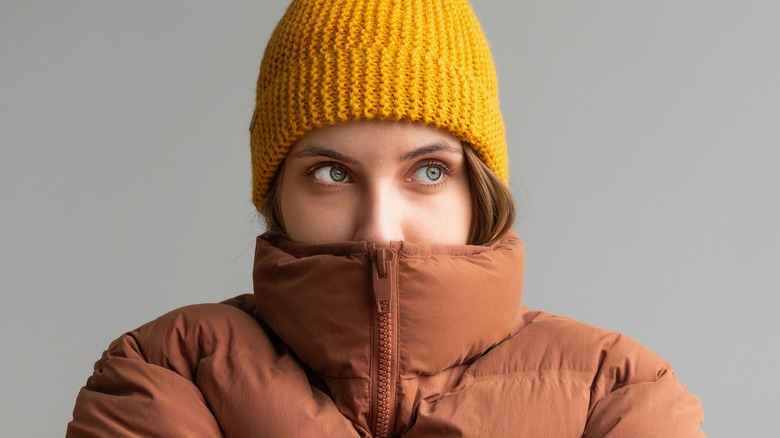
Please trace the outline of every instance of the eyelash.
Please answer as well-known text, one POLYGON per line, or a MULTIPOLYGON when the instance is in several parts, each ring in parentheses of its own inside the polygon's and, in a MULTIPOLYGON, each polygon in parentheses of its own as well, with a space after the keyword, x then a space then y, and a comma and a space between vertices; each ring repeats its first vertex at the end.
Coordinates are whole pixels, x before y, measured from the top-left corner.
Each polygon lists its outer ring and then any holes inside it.
POLYGON ((441 161, 432 159, 427 161, 419 163, 419 165, 415 166, 412 172, 412 174, 416 173, 420 169, 433 166, 438 167, 442 170, 443 176, 440 180, 435 182, 431 184, 420 184, 426 188, 434 188, 438 187, 447 182, 449 178, 454 172, 447 164, 441 161))
POLYGON ((308 168, 303 171, 303 175, 309 179, 314 183, 330 187, 334 187, 342 185, 346 182, 350 182, 353 178, 349 169, 343 165, 337 162, 319 162, 308 168), (315 172, 325 167, 334 167, 342 169, 346 172, 347 176, 347 181, 343 182, 335 183, 327 183, 317 180, 314 176, 315 172))

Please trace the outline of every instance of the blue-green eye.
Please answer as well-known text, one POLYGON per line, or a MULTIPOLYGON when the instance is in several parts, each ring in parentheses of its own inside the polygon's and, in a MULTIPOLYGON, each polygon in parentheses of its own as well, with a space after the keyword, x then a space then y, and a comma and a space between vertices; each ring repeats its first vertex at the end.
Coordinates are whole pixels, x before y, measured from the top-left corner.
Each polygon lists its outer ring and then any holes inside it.
POLYGON ((341 182, 345 180, 347 175, 345 170, 341 168, 335 167, 331 167, 329 174, 332 180, 337 182, 341 182))
POLYGON ((312 174, 313 178, 324 183, 329 183, 329 184, 345 182, 348 178, 348 173, 346 169, 342 167, 330 165, 325 165, 315 170, 312 174))
POLYGON ((444 172, 442 166, 434 164, 426 165, 419 168, 414 172, 412 179, 417 182, 428 184, 435 183, 441 180, 443 176, 444 172))

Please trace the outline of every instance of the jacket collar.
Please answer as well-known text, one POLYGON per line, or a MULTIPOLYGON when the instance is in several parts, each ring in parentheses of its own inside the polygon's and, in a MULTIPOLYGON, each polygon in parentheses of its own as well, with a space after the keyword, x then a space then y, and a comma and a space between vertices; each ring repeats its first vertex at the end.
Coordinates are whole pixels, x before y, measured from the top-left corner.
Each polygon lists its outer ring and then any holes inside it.
MULTIPOLYGON (((516 332, 521 324, 521 296, 523 273, 524 246, 514 232, 510 231, 492 246, 425 245, 394 241, 389 248, 393 251, 394 309, 398 323, 398 349, 400 374, 406 376, 433 374, 475 358, 516 332)), ((256 316, 263 321, 315 372, 324 376, 340 378, 368 378, 372 340, 372 319, 376 308, 372 280, 372 265, 380 248, 368 242, 344 242, 328 244, 300 244, 281 237, 264 235, 257 238, 253 277, 256 302, 256 316)))

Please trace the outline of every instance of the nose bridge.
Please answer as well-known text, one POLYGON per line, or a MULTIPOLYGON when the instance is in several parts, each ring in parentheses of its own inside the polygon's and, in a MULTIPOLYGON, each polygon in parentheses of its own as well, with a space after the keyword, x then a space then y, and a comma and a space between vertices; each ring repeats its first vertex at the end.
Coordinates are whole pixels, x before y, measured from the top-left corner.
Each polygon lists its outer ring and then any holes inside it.
POLYGON ((386 244, 392 241, 404 240, 399 195, 392 184, 384 183, 378 183, 365 190, 364 199, 355 238, 357 240, 365 240, 381 244, 386 244))

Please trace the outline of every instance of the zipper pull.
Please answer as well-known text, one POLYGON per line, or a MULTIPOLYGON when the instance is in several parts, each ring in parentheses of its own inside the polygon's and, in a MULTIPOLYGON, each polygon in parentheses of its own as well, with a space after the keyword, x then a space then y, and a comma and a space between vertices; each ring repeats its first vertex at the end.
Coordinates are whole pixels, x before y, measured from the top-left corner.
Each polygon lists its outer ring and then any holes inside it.
POLYGON ((390 312, 390 302, 392 294, 392 288, 394 279, 392 274, 392 262, 394 254, 393 250, 389 248, 382 248, 376 251, 372 266, 372 276, 373 290, 378 312, 382 314, 390 312))

